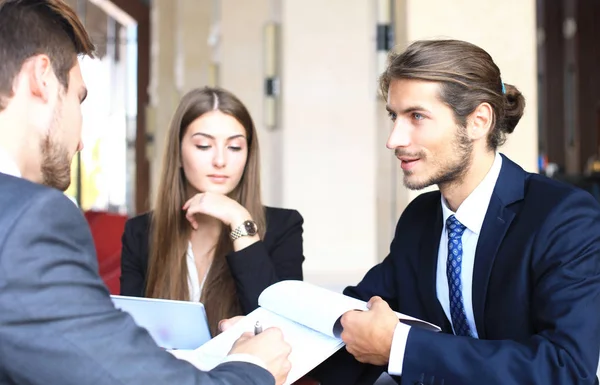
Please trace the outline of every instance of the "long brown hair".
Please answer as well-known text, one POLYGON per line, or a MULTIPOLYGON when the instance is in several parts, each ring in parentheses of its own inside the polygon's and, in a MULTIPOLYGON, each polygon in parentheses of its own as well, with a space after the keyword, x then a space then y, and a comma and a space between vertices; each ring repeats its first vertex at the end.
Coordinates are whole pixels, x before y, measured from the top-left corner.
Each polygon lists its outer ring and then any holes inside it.
MULTIPOLYGON (((206 87, 188 92, 181 100, 172 118, 164 152, 158 192, 151 222, 150 253, 146 290, 147 297, 181 300, 189 300, 188 277, 186 259, 187 247, 191 233, 191 228, 181 208, 188 198, 187 193, 187 181, 180 166, 181 152, 181 141, 189 125, 200 116, 208 112, 218 110, 235 118, 245 128, 248 146, 248 155, 243 175, 237 187, 228 195, 247 209, 258 226, 260 238, 264 238, 265 228, 265 214, 260 195, 259 148, 254 124, 248 111, 238 98, 226 90, 206 87)), ((205 306, 212 335, 217 334, 219 320, 241 314, 241 308, 238 298, 235 284, 225 257, 232 251, 232 242, 229 236, 229 229, 223 224, 215 250, 214 258, 202 290, 201 299, 205 306)))
POLYGON ((466 119, 480 104, 486 102, 490 104, 494 111, 493 126, 487 139, 488 148, 494 150, 505 142, 507 135, 513 132, 524 112, 525 100, 520 91, 515 86, 502 82, 500 71, 490 55, 483 49, 473 44, 458 40, 421 40, 413 43, 402 53, 390 53, 388 67, 380 77, 380 86, 383 96, 386 100, 391 81, 395 79, 412 79, 437 82, 441 83, 440 99, 453 110, 456 123, 466 128, 466 119))

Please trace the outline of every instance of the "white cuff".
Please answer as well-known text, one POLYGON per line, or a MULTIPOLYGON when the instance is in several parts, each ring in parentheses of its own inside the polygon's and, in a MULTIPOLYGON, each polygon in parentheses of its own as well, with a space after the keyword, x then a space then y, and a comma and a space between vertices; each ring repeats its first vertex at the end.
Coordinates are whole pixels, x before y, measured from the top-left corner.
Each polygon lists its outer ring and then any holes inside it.
POLYGON ((400 376, 402 373, 405 351, 408 335, 411 327, 399 321, 395 329, 392 342, 389 361, 388 366, 388 373, 391 375, 400 376))

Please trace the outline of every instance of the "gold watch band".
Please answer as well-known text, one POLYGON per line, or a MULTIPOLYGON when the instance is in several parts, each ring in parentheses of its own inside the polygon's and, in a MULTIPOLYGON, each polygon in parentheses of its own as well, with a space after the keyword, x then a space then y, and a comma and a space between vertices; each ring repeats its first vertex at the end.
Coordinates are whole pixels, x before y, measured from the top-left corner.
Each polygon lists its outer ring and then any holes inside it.
POLYGON ((256 235, 258 230, 257 226, 255 222, 251 220, 247 220, 233 230, 230 234, 231 239, 234 241, 244 236, 252 236, 256 235))
POLYGON ((242 224, 235 229, 231 232, 230 236, 233 241, 242 237, 248 234, 245 228, 245 226, 246 225, 242 224))

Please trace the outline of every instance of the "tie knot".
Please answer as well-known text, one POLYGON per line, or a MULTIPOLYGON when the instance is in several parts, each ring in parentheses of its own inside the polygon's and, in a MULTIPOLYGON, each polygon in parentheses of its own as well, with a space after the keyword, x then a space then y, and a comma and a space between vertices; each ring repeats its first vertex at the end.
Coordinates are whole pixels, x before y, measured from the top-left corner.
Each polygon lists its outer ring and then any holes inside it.
POLYGON ((455 215, 451 215, 447 220, 446 222, 447 232, 448 230, 448 235, 450 239, 459 238, 461 237, 463 233, 466 228, 458 219, 456 219, 455 215))

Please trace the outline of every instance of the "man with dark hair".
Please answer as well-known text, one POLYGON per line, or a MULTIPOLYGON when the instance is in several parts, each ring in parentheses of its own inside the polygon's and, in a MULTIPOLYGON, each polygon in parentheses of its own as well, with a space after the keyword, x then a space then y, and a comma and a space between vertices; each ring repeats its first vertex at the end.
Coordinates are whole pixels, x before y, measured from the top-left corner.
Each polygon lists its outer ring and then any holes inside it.
MULTIPOLYGON (((382 263, 372 268, 357 286, 346 288, 345 294, 369 301, 369 312, 348 312, 341 319, 346 350, 358 361, 385 369, 401 384, 462 385, 470 384, 501 385, 597 384, 596 373, 600 347, 600 319, 596 314, 600 306, 600 211, 598 203, 586 192, 525 171, 496 150, 515 128, 524 111, 525 101, 518 89, 502 81, 499 70, 488 53, 475 45, 455 40, 416 41, 400 54, 393 54, 380 82, 393 128, 387 143, 401 163, 406 187, 417 190, 436 184, 440 190, 422 194, 409 204, 399 220, 389 255, 382 263), (443 332, 437 333, 399 322, 391 309, 440 325, 443 332)), ((342 351, 314 373, 325 385, 333 373, 333 383, 353 383, 347 376, 365 376, 364 368, 376 373, 375 367, 353 365, 346 352, 342 351), (339 361, 346 362, 342 371, 331 371, 339 361)))
POLYGON ((93 46, 87 33, 75 14, 62 0, 0 0, 0 190, 0 384, 229 384, 282 385, 290 369, 289 348, 278 329, 270 328, 257 336, 243 335, 235 344, 225 362, 209 372, 202 372, 158 347, 144 329, 137 327, 130 316, 114 308, 108 292, 99 275, 93 241, 86 222, 77 208, 60 192, 70 185, 70 164, 75 153, 81 149, 81 105, 87 94, 77 55, 93 56, 93 46))

